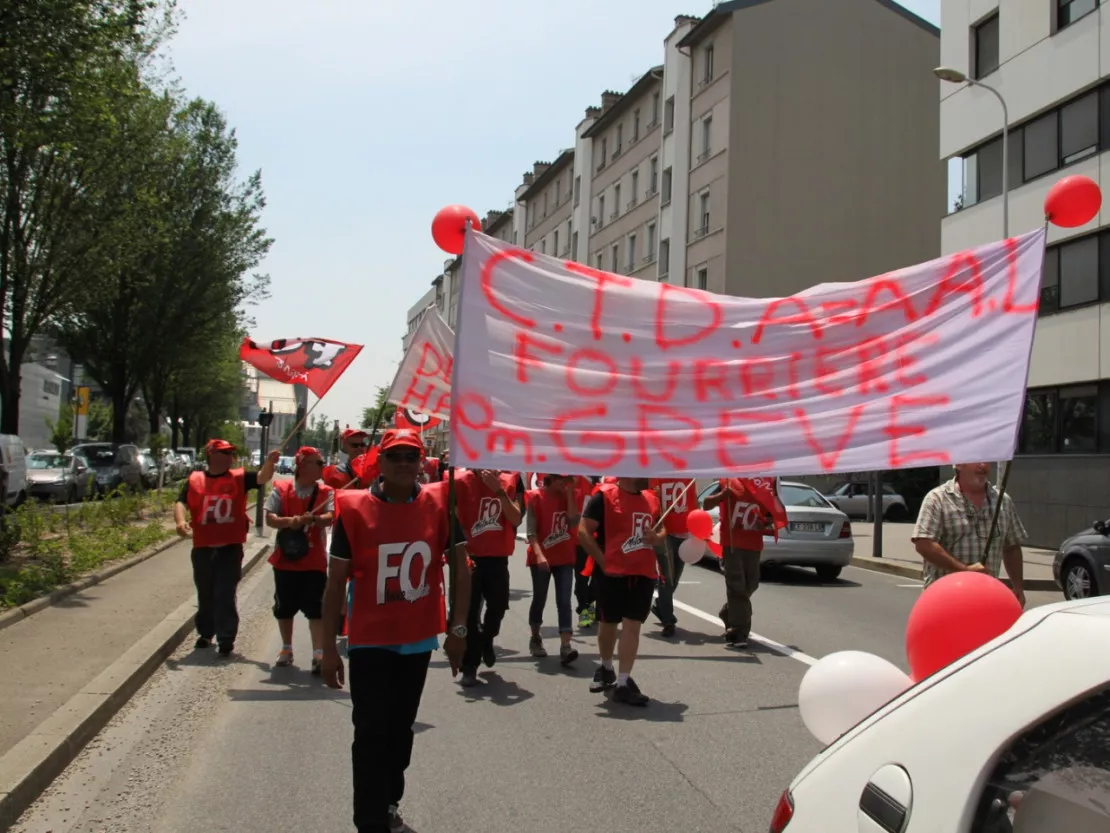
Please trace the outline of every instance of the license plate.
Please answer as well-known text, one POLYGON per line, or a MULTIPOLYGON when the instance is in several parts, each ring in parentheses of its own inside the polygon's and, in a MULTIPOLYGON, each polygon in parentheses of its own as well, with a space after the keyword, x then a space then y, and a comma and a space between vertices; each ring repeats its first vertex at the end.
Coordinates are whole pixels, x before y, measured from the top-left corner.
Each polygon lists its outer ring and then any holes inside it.
POLYGON ((791 522, 789 525, 790 531, 801 532, 824 533, 826 528, 826 524, 805 522, 791 522))

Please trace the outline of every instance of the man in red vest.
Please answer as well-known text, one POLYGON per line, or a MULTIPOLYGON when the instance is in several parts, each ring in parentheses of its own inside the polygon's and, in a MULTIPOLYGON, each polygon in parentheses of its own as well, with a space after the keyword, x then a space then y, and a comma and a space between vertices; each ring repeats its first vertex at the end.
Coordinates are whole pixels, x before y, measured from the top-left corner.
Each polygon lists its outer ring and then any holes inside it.
POLYGON ((599 619, 598 648, 601 660, 590 687, 591 692, 598 693, 616 687, 613 696, 615 701, 637 706, 646 706, 649 701, 630 676, 638 652, 640 631, 650 612, 658 573, 655 548, 661 540, 653 528, 660 515, 659 504, 646 479, 621 477, 616 484, 604 484, 588 502, 579 525, 579 543, 595 561, 595 577, 599 619), (613 657, 617 647, 619 627, 619 668, 614 670, 613 657))
POLYGON ((466 654, 463 661, 460 683, 465 687, 478 684, 476 673, 480 662, 491 668, 496 662, 494 640, 499 634, 502 621, 509 606, 510 582, 508 560, 515 550, 516 530, 523 517, 524 488, 520 474, 505 472, 456 470, 457 516, 467 536, 467 549, 473 565, 466 654), (486 610, 482 616, 483 602, 486 610))
POLYGON ((325 467, 323 471, 324 482, 335 489, 350 488, 360 488, 360 483, 350 483, 355 477, 352 467, 352 461, 368 452, 370 441, 369 435, 365 430, 348 428, 341 433, 341 448, 348 458, 342 463, 325 467))
POLYGON ((305 446, 297 451, 294 460, 294 479, 277 482, 265 503, 267 526, 278 530, 276 546, 268 561, 274 568, 275 589, 273 610, 282 640, 282 646, 275 664, 279 668, 293 665, 292 643, 294 618, 300 611, 308 621, 313 653, 311 672, 320 675, 323 650, 322 606, 327 577, 326 529, 334 520, 334 489, 319 482, 325 461, 317 448, 305 446))
POLYGON ((767 513, 747 487, 743 478, 720 479, 717 490, 704 500, 704 508, 708 510, 720 505, 722 557, 722 567, 725 577, 726 601, 718 614, 726 626, 725 641, 733 647, 746 648, 751 631, 753 611, 751 597, 758 588, 760 580, 760 565, 764 542, 763 530, 769 528, 767 513))
POLYGON ((244 556, 244 549, 251 523, 247 513, 247 493, 271 481, 281 450, 271 451, 259 472, 245 472, 242 468, 232 469, 236 447, 226 440, 214 439, 206 444, 207 470, 192 472, 180 491, 174 510, 177 532, 181 537, 193 539, 192 560, 193 576, 197 594, 197 612, 194 623, 198 634, 195 649, 207 649, 216 639, 220 656, 228 657, 233 649, 239 624, 236 595, 244 556))
MULTIPOLYGON (((407 429, 387 430, 380 445, 380 479, 369 489, 336 492, 337 516, 331 541, 329 571, 324 600, 324 633, 335 633, 348 579, 353 586, 349 617, 348 656, 354 742, 352 746, 355 827, 359 833, 397 833, 408 829, 397 811, 405 789, 405 774, 413 749, 413 731, 432 654, 439 646, 439 634, 448 633, 443 646, 456 675, 465 650, 470 583, 463 532, 450 516, 446 483, 418 484, 424 452, 418 433, 407 429), (453 601, 449 626, 443 590, 443 553, 448 549, 452 524, 455 528, 453 601)), ((328 687, 341 688, 346 674, 334 639, 325 639, 322 671, 328 687)))
POLYGON ((678 549, 688 536, 687 518, 692 507, 692 501, 696 500, 694 481, 686 478, 653 479, 652 487, 660 503, 666 539, 658 552, 660 577, 657 589, 657 599, 651 610, 662 624, 662 634, 665 638, 674 636, 677 623, 673 601, 674 593, 680 582, 685 564, 678 555, 678 549))

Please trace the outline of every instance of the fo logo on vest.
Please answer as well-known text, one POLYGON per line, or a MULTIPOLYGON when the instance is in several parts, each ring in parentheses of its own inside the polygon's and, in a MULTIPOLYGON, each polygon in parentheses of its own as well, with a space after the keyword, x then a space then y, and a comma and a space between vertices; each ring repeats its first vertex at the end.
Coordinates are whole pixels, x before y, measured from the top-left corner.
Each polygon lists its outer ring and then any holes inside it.
POLYGON ((429 595, 430 591, 427 582, 429 568, 431 564, 431 550, 429 545, 423 541, 380 544, 378 551, 377 592, 377 603, 381 605, 389 602, 404 601, 413 603, 429 595), (412 579, 413 565, 416 558, 420 558, 420 567, 419 580, 414 583, 412 579), (394 557, 400 555, 399 564, 394 557))
POLYGON ((662 484, 661 490, 664 507, 669 507, 673 506, 672 512, 679 514, 684 514, 687 510, 687 497, 689 490, 685 488, 684 484, 673 482, 662 484))
POLYGON ((638 512, 633 514, 633 531, 631 536, 626 540, 622 546, 622 552, 627 553, 643 548, 647 546, 644 540, 644 533, 652 527, 652 515, 649 513, 638 512))
POLYGON ((500 520, 502 511, 500 499, 492 497, 482 497, 479 507, 478 517, 471 531, 471 537, 475 537, 486 532, 502 530, 500 520))
POLYGON ((226 524, 232 522, 233 508, 233 501, 228 495, 210 495, 206 494, 202 503, 201 524, 226 524))
POLYGON ((543 544, 544 547, 551 547, 555 545, 566 541, 570 539, 568 523, 566 512, 562 510, 553 512, 551 529, 543 544))
POLYGON ((760 529, 762 516, 761 509, 758 504, 746 503, 736 503, 731 514, 730 525, 735 529, 739 520, 741 530, 754 531, 760 529))

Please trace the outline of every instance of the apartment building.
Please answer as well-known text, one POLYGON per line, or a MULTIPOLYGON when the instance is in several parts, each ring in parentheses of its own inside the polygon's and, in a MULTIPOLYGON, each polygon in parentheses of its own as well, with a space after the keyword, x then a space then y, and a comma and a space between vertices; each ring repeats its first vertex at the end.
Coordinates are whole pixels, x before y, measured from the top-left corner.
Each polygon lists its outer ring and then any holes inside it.
POLYGON ((591 265, 613 272, 654 279, 658 239, 658 190, 660 175, 660 133, 663 69, 661 65, 649 70, 623 95, 609 91, 602 94, 601 112, 581 134, 593 144, 593 164, 586 174, 590 179, 591 215, 589 220, 591 265))
POLYGON ((572 209, 574 162, 574 148, 562 151, 553 163, 536 162, 532 172, 524 177, 523 186, 516 203, 523 206, 525 219, 524 246, 529 249, 565 259, 570 257, 572 245, 572 209))
MULTIPOLYGON (((1110 163, 1110 18, 1094 0, 942 0, 941 63, 993 88, 1005 99, 1009 117, 1008 176, 1009 232, 1017 235, 1043 224, 1043 200, 1049 188, 1063 176, 1080 173, 1102 183, 1102 168, 1110 163)), ((1080 229, 1049 228, 1039 312, 1018 451, 1008 483, 1033 544, 1056 548, 1064 538, 1099 520, 1110 518, 1110 215, 1105 208, 1091 223, 1080 229)), ((941 226, 943 252, 949 253, 1003 237, 1002 108, 992 93, 973 84, 940 84, 940 149, 942 157, 959 161, 964 187, 941 226)))

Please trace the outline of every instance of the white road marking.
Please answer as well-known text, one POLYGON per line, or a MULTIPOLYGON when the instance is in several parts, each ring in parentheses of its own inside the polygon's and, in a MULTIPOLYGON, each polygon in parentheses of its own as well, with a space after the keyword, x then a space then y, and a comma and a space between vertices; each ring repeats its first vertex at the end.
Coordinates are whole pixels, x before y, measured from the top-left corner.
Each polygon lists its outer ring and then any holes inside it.
POLYGON ((902 588, 921 588, 924 586, 923 583, 917 583, 913 584, 899 584, 895 586, 902 588))
MULTIPOLYGON (((818 660, 802 652, 753 632, 749 636, 750 640, 755 641, 778 653, 807 665, 812 666, 816 664, 818 660)), ((673 603, 674 607, 710 623, 723 627, 720 617, 708 613, 675 599, 673 603)))

